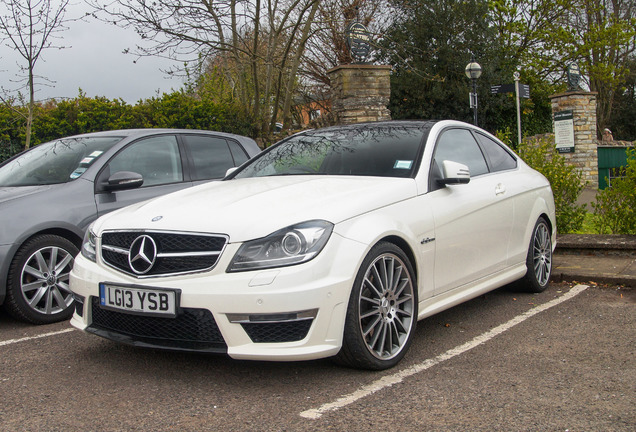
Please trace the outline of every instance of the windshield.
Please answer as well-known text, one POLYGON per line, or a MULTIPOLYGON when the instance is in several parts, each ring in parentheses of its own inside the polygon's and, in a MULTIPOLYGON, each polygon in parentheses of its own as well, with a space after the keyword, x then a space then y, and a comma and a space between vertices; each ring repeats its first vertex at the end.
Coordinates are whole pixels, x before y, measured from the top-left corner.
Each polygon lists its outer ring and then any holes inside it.
POLYGON ((76 138, 67 138, 41 144, 7 162, 0 167, 0 187, 17 186, 47 185, 68 182, 79 177, 107 150, 120 141, 123 137, 80 137, 76 138))
POLYGON ((321 175, 341 175, 399 177, 409 177, 415 174, 417 160, 423 140, 422 128, 403 125, 367 125, 338 129, 329 129, 313 131, 294 136, 282 142, 263 154, 239 172, 235 178, 306 174, 321 175))

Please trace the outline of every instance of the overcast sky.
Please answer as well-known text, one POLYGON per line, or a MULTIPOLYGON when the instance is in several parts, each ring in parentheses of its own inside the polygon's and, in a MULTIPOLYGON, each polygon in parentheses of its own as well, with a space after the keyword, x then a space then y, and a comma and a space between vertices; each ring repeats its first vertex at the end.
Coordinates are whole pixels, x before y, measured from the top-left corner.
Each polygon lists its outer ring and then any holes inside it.
MULTIPOLYGON (((56 39, 54 44, 71 47, 63 50, 51 49, 45 50, 36 66, 35 73, 54 81, 54 88, 41 85, 36 86, 36 99, 41 100, 49 98, 73 98, 78 96, 80 87, 88 97, 104 96, 110 99, 121 98, 132 105, 141 99, 149 98, 163 93, 182 88, 183 80, 177 77, 169 79, 162 71, 168 68, 174 63, 168 60, 152 57, 144 57, 133 63, 137 57, 121 53, 127 48, 134 48, 140 39, 134 31, 120 28, 94 20, 87 22, 72 22, 68 25, 69 29, 56 35, 63 39, 56 39)), ((21 58, 3 43, 0 47, 0 86, 6 89, 15 89, 18 84, 10 82, 16 80, 16 74, 19 70, 16 64, 21 58)), ((80 16, 87 7, 80 3, 68 8, 66 18, 80 16)), ((3 15, 5 10, 0 10, 3 15)))

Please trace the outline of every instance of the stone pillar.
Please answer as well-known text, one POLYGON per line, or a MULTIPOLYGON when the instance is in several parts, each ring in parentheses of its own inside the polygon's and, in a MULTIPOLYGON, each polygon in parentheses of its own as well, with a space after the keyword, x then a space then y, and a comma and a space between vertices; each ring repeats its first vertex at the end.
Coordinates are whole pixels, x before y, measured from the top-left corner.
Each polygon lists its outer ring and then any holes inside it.
POLYGON ((331 110, 337 124, 348 124, 373 121, 391 120, 390 113, 387 107, 390 97, 390 76, 391 66, 385 65, 363 65, 351 64, 349 65, 342 65, 332 69, 327 72, 331 82, 331 110))
POLYGON ((598 160, 597 147, 598 143, 597 138, 596 104, 597 92, 575 91, 571 91, 551 96, 551 104, 553 113, 562 111, 571 110, 573 114, 574 132, 574 153, 564 153, 563 156, 583 174, 583 180, 588 182, 588 187, 598 189, 598 160))

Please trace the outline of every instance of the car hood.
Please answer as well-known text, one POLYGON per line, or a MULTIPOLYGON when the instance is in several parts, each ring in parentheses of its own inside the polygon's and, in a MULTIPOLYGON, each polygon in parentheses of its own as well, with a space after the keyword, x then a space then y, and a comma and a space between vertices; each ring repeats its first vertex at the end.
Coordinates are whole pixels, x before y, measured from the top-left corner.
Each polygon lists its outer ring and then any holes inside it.
POLYGON ((22 198, 30 195, 45 191, 51 188, 53 185, 43 185, 39 186, 30 186, 8 187, 0 187, 0 203, 7 202, 18 198, 22 198))
POLYGON ((97 234, 106 229, 130 229, 161 230, 216 233, 230 235, 230 242, 240 242, 266 236, 279 229, 301 222, 318 219, 329 221, 335 224, 353 217, 414 196, 417 192, 414 179, 367 177, 303 176, 285 176, 281 177, 249 178, 209 183, 128 207, 99 219, 94 228, 97 234))

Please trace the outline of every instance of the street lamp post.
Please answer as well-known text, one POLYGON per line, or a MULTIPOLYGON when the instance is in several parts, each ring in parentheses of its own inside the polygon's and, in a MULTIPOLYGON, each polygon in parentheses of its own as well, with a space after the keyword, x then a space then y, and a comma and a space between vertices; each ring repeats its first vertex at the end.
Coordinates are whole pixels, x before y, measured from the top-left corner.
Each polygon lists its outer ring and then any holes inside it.
POLYGON ((481 66, 476 62, 473 55, 471 62, 466 66, 465 71, 466 76, 472 81, 472 93, 470 93, 470 106, 473 110, 474 118, 474 125, 478 126, 477 113, 478 102, 477 95, 477 88, 476 83, 477 79, 481 76, 482 70, 481 66))
POLYGON ((518 138, 518 144, 520 144, 522 139, 521 130, 521 122, 520 99, 520 82, 519 84, 520 76, 520 71, 514 71, 513 76, 515 83, 516 106, 517 110, 517 116, 518 138))

